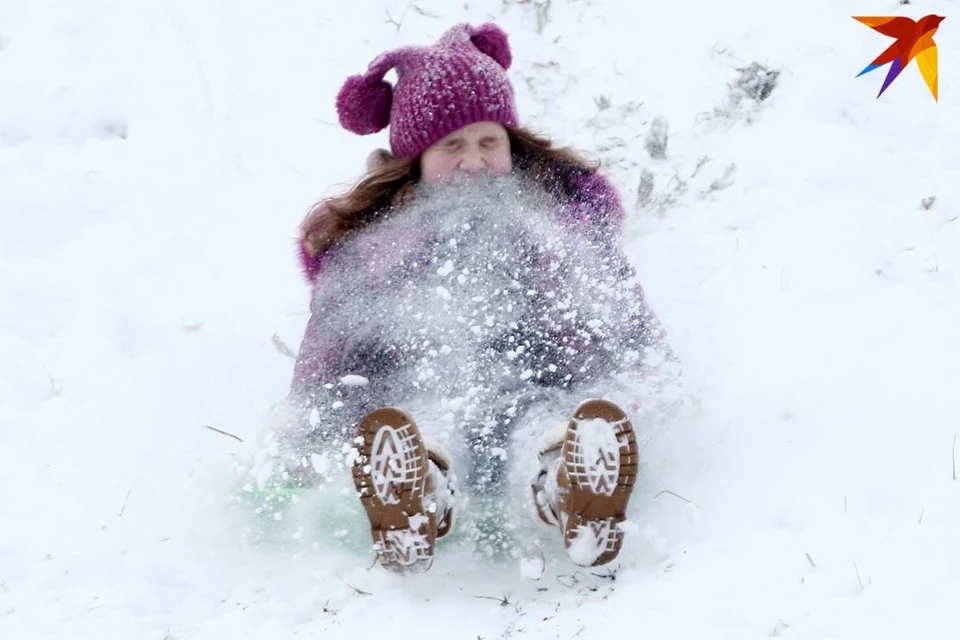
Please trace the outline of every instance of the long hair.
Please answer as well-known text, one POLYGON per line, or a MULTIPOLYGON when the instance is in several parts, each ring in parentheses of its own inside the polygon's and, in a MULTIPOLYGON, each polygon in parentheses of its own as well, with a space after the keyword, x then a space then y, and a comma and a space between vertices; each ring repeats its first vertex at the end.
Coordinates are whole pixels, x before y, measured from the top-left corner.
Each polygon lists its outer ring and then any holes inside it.
MULTIPOLYGON (((420 179, 420 156, 409 158, 397 158, 381 152, 375 166, 347 193, 320 201, 312 206, 301 226, 301 240, 310 256, 316 257, 348 234, 365 226, 394 207, 400 206, 413 196, 420 179)), ((570 195, 559 192, 559 184, 572 174, 594 172, 600 163, 591 163, 569 147, 556 148, 550 139, 520 127, 507 129, 514 170, 518 170, 527 178, 540 184, 560 199, 570 195)))

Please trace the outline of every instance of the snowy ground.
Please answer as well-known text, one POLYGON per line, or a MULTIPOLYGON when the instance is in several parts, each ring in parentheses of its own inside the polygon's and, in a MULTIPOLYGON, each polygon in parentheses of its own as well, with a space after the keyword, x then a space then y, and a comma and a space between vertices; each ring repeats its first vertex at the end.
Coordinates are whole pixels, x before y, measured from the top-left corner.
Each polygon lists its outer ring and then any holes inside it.
POLYGON ((599 638, 606 632, 661 638, 896 638, 952 635, 960 574, 960 487, 955 468, 960 376, 960 145, 958 1, 808 1, 791 9, 758 0, 670 4, 598 0, 364 1, 333 9, 303 0, 264 3, 1 0, 0 5, 0 623, 0 638, 186 639, 384 636, 599 638), (359 173, 366 153, 386 136, 362 139, 338 129, 332 100, 342 81, 387 47, 432 41, 453 22, 495 20, 511 34, 520 109, 526 122, 602 157, 632 209, 627 242, 652 302, 684 363, 690 401, 679 423, 651 440, 631 516, 635 525, 614 578, 555 561, 540 578, 526 566, 473 564, 451 551, 427 575, 401 581, 356 555, 333 553, 304 539, 253 545, 241 532, 248 522, 233 507, 234 471, 289 381, 292 365, 272 337, 296 349, 307 315, 308 292, 293 261, 292 236, 308 204, 359 173), (876 101, 885 70, 853 78, 890 41, 851 19, 851 15, 927 15, 946 15, 940 30, 940 102, 935 104, 913 65, 876 101), (762 102, 734 84, 753 61, 779 72, 774 89, 762 102), (657 116, 669 125, 666 158, 650 158, 643 141, 657 116), (203 427, 227 429, 243 444, 203 427), (653 188, 637 203, 639 183, 653 188))

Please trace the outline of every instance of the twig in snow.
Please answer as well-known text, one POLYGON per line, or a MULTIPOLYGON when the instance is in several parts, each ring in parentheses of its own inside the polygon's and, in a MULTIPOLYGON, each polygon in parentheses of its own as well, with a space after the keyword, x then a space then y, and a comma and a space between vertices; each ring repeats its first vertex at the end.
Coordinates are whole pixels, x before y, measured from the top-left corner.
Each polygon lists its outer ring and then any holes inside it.
POLYGON ((413 10, 417 13, 426 17, 432 17, 430 18, 440 19, 439 15, 429 12, 421 8, 417 5, 413 5, 413 10))
POLYGON ((245 442, 241 438, 231 433, 217 428, 209 425, 203 425, 208 429, 217 433, 227 436, 236 440, 241 443, 245 442))
POLYGON ((924 511, 922 508, 918 519, 918 524, 922 524, 923 514, 924 516, 924 511))
POLYGON ((592 575, 599 578, 608 579, 612 582, 617 580, 617 574, 616 570, 611 569, 606 573, 603 574, 599 573, 590 573, 592 575))
POLYGON ((355 587, 349 583, 338 573, 337 576, 341 581, 358 595, 362 595, 367 596, 372 595, 372 593, 364 591, 360 589, 355 587))
POLYGON ((730 179, 735 170, 735 163, 730 163, 725 169, 722 177, 712 181, 708 188, 708 189, 701 191, 700 195, 704 196, 711 193, 725 189, 731 186, 734 182, 730 179))
POLYGON ((485 596, 479 595, 474 598, 481 599, 488 599, 493 600, 499 602, 500 606, 504 607, 509 606, 513 606, 516 612, 519 613, 520 611, 519 606, 509 600, 509 595, 505 594, 504 596, 500 597, 485 596))
POLYGON ((700 171, 711 159, 707 156, 700 156, 694 169, 690 177, 695 178, 700 171))
POLYGON ((575 574, 571 575, 561 575, 557 576, 557 580, 563 587, 571 588, 580 582, 581 580, 578 576, 580 572, 576 572, 575 574), (570 583, 568 584, 564 583, 561 579, 569 579, 570 583))
MULTIPOLYGON (((549 15, 551 0, 513 0, 516 5, 531 5, 535 8, 537 25, 536 32, 539 36, 542 32, 544 27, 549 20, 549 15)), ((504 0, 503 5, 503 9, 505 12, 508 2, 504 0)))
POLYGON ((276 332, 271 336, 271 340, 277 351, 281 354, 295 360, 296 358, 296 353, 285 343, 282 340, 276 332))
POLYGON ((132 491, 132 489, 127 491, 127 493, 123 502, 121 509, 118 514, 118 517, 122 517, 124 514, 125 510, 130 494, 132 491))
POLYGON ((816 565, 814 561, 809 553, 805 553, 805 555, 812 568, 816 568, 816 565))
POLYGON ((62 390, 59 386, 54 379, 52 375, 45 365, 40 365, 44 367, 43 368, 49 380, 53 397, 60 397, 62 394, 62 390))
POLYGON ((860 587, 862 591, 866 589, 865 588, 857 563, 854 560, 854 565, 857 577, 860 587))
POLYGON ((337 619, 338 614, 338 610, 334 609, 330 606, 330 602, 331 601, 327 600, 322 609, 323 613, 331 614, 335 622, 340 623, 337 619))
POLYGON ((612 103, 611 98, 607 95, 602 94, 593 98, 596 105, 599 111, 603 111, 609 108, 612 103))
POLYGON ((692 501, 672 491, 668 490, 662 490, 653 498, 655 499, 659 498, 662 494, 668 494, 680 499, 689 504, 694 504, 692 501))
POLYGON ((388 9, 385 9, 388 17, 387 23, 395 25, 399 34, 399 32, 406 15, 409 10, 413 4, 413 0, 410 0, 403 12, 401 16, 399 21, 394 20, 390 13, 388 9))

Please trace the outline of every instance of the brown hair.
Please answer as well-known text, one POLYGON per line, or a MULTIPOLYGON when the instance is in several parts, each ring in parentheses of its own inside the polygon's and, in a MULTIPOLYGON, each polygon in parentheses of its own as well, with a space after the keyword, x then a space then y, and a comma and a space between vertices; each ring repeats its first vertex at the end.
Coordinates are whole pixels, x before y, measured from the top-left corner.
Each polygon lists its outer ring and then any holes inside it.
MULTIPOLYGON (((414 195, 420 177, 420 156, 409 158, 396 158, 383 151, 373 153, 377 156, 375 164, 364 178, 345 194, 320 201, 311 208, 301 227, 301 240, 310 256, 317 256, 350 232, 361 228, 392 208, 401 205, 414 195)), ((598 163, 590 163, 569 147, 555 148, 549 139, 522 128, 507 128, 514 169, 548 189, 560 199, 569 195, 559 191, 561 182, 572 174, 597 171, 598 163)))

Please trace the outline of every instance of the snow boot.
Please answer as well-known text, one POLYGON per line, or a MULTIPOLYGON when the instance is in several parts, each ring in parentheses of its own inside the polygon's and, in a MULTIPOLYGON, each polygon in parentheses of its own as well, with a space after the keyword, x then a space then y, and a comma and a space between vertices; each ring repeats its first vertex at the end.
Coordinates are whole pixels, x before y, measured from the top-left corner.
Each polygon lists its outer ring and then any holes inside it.
POLYGON ((359 455, 355 458, 352 471, 354 483, 369 520, 376 553, 382 567, 398 573, 422 573, 431 568, 436 540, 449 534, 453 525, 454 506, 458 494, 450 476, 449 458, 437 447, 427 447, 414 420, 403 410, 392 406, 371 411, 359 423, 356 446, 359 455))
POLYGON ((618 406, 606 400, 590 399, 581 403, 568 423, 546 434, 539 453, 542 468, 532 486, 533 499, 539 519, 560 529, 568 556, 579 566, 595 566, 609 563, 618 556, 625 535, 619 524, 624 521, 628 502, 636 480, 638 463, 638 450, 635 432, 628 418, 618 406))

